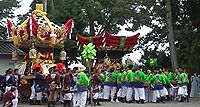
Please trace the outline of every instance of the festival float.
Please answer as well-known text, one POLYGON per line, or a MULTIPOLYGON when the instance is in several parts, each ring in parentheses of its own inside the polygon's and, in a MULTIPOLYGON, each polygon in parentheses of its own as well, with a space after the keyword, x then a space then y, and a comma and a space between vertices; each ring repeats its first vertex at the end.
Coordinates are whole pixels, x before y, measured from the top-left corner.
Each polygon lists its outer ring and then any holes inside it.
MULTIPOLYGON (((78 34, 76 37, 77 37, 79 47, 82 47, 87 44, 92 43, 94 44, 97 51, 96 60, 97 63, 100 64, 101 67, 104 66, 108 67, 109 66, 119 67, 123 56, 126 54, 131 53, 135 45, 136 45, 139 38, 140 33, 138 33, 132 36, 126 37, 128 36, 114 36, 108 32, 106 31, 102 33, 103 34, 92 36, 94 37, 85 37, 81 35, 78 34)), ((133 63, 131 59, 129 57, 126 62, 131 63, 133 63)))
MULTIPOLYGON (((73 25, 73 19, 68 20, 65 24, 63 24, 60 26, 50 21, 47 17, 47 13, 43 11, 43 4, 36 4, 36 10, 32 11, 32 12, 25 21, 18 26, 17 27, 13 26, 13 25, 10 20, 7 20, 8 24, 8 31, 10 36, 11 36, 14 46, 15 46, 23 50, 26 54, 24 58, 25 66, 26 64, 26 69, 25 74, 30 74, 32 70, 28 68, 32 68, 39 67, 41 68, 41 73, 45 74, 46 76, 48 73, 48 69, 53 66, 55 66, 54 60, 55 54, 54 56, 54 51, 60 51, 60 59, 63 63, 66 59, 66 53, 64 49, 64 43, 68 38, 69 40, 72 31, 73 25)), ((63 66, 61 63, 57 65, 59 66, 63 66)))

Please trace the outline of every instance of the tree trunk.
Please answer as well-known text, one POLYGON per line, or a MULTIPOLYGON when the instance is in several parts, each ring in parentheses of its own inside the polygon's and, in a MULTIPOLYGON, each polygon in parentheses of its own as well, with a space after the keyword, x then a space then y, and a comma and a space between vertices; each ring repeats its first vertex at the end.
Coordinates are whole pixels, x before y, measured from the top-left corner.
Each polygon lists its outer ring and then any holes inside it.
POLYGON ((178 66, 177 56, 176 53, 174 39, 174 35, 173 30, 172 17, 171 4, 171 0, 167 0, 166 3, 166 18, 168 26, 168 33, 169 31, 168 36, 169 44, 171 60, 173 70, 175 70, 178 66))
POLYGON ((90 30, 90 34, 94 36, 95 35, 94 22, 92 20, 90 23, 89 21, 90 30))

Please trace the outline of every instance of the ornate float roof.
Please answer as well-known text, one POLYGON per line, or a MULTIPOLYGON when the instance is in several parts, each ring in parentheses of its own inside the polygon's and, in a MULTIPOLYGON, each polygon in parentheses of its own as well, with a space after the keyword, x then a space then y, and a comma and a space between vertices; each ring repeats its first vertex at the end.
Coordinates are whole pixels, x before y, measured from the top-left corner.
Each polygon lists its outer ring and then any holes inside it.
POLYGON ((73 19, 68 20, 66 23, 61 26, 58 25, 52 22, 47 18, 46 13, 47 12, 43 12, 43 5, 41 4, 36 4, 36 8, 26 20, 17 27, 13 26, 14 25, 10 22, 12 21, 7 20, 8 24, 8 29, 10 36, 11 36, 15 46, 19 47, 20 46, 25 46, 30 45, 31 42, 34 42, 36 46, 37 45, 42 45, 51 47, 58 46, 62 46, 65 40, 67 39, 71 32, 71 30, 73 26, 73 19))
POLYGON ((141 33, 138 33, 132 36, 126 37, 128 36, 114 36, 108 32, 106 30, 105 32, 99 35, 98 35, 91 37, 85 37, 78 34, 77 37, 78 43, 81 48, 84 44, 87 44, 91 42, 95 45, 97 50, 98 50, 97 54, 97 58, 103 58, 107 53, 109 57, 113 58, 113 59, 122 57, 126 54, 132 52, 132 51, 134 47, 137 43, 138 38, 140 34, 141 33))

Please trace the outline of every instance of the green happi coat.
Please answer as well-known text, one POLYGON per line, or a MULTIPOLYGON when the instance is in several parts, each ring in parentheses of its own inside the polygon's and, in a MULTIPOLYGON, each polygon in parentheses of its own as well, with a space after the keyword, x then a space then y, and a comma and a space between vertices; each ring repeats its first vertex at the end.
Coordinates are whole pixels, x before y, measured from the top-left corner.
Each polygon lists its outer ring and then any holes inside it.
POLYGON ((99 76, 101 77, 103 84, 105 82, 106 78, 106 76, 102 73, 101 72, 99 76))
POLYGON ((122 73, 118 73, 117 76, 117 84, 121 84, 122 82, 122 73))
POLYGON ((142 71, 135 71, 134 76, 140 79, 140 82, 145 82, 146 80, 146 76, 144 72, 142 71))
POLYGON ((150 82, 151 78, 153 78, 153 74, 148 74, 150 75, 146 74, 146 82, 150 82))
POLYGON ((105 81, 106 83, 110 83, 110 78, 111 78, 110 74, 106 74, 105 77, 105 81))
POLYGON ((126 82, 134 82, 135 81, 133 72, 131 71, 133 70, 128 70, 127 73, 126 78, 126 82))
POLYGON ((163 72, 161 75, 163 75, 164 79, 165 79, 165 83, 163 83, 164 85, 169 84, 170 84, 170 81, 168 77, 167 78, 167 74, 166 76, 163 72))
POLYGON ((116 72, 112 72, 111 75, 110 81, 113 83, 116 83, 117 81, 117 76, 118 76, 116 72))
POLYGON ((180 74, 178 80, 178 84, 182 84, 189 83, 189 81, 188 74, 187 74, 183 72, 183 73, 180 74))
POLYGON ((121 81, 122 83, 126 82, 126 78, 127 72, 125 70, 122 74, 121 81))
POLYGON ((89 80, 88 76, 83 72, 80 72, 79 75, 79 79, 77 80, 77 84, 83 86, 89 86, 90 81, 89 80))
POLYGON ((170 81, 174 79, 175 77, 175 73, 174 72, 170 72, 167 77, 168 77, 168 78, 170 81))
POLYGON ((155 84, 159 84, 157 83, 162 84, 166 84, 166 81, 164 76, 162 75, 164 74, 155 74, 151 80, 150 78, 151 83, 155 84))

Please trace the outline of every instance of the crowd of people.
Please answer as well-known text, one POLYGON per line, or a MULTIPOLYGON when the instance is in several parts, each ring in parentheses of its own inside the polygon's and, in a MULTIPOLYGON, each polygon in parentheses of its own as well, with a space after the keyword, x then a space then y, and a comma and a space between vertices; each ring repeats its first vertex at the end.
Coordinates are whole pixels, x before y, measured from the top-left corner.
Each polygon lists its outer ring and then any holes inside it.
MULTIPOLYGON (((195 97, 197 93, 193 93, 194 88, 199 87, 192 84, 190 95, 189 96, 188 85, 190 80, 186 69, 177 68, 175 71, 171 71, 168 69, 150 70, 146 70, 141 66, 138 67, 138 69, 134 69, 133 65, 129 65, 125 67, 121 65, 116 67, 100 67, 96 66, 91 69, 92 75, 86 70, 81 70, 76 67, 73 69, 66 69, 64 68, 59 72, 56 66, 49 69, 49 73, 46 77, 39 71, 42 70, 38 67, 33 70, 32 74, 35 78, 27 81, 28 84, 31 84, 31 93, 29 101, 31 105, 41 105, 45 94, 43 93, 47 93, 48 107, 56 107, 56 102, 60 101, 63 105, 63 107, 85 107, 91 101, 90 92, 90 86, 92 90, 92 97, 94 106, 101 106, 100 101, 106 101, 126 103, 136 103, 140 104, 149 103, 164 103, 171 100, 177 100, 180 102, 189 101, 189 97, 195 97)), ((20 93, 18 90, 21 83, 26 80, 22 79, 23 76, 18 74, 18 69, 8 69, 5 75, 1 76, 1 87, 4 93, 3 101, 4 103, 4 107, 17 107, 18 101, 20 97, 20 93)), ((191 82, 194 82, 194 76, 191 77, 191 82)), ((195 81, 195 82, 199 83, 199 80, 195 81)))

